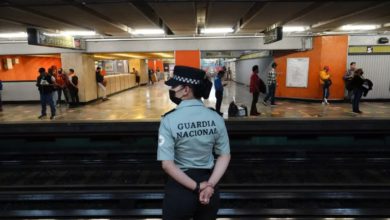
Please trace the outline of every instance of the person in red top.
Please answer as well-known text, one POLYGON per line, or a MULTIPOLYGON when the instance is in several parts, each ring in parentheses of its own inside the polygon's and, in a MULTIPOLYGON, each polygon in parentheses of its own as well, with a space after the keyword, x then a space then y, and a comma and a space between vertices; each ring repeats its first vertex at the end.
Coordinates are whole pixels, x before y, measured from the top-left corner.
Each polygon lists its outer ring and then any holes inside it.
POLYGON ((61 68, 59 68, 56 75, 55 76, 57 86, 57 90, 58 96, 57 103, 55 104, 59 105, 61 104, 61 100, 62 92, 64 91, 64 95, 67 102, 68 101, 67 96, 64 90, 64 89, 65 87, 65 82, 63 78, 63 69, 61 68))
POLYGON ((258 112, 257 109, 256 105, 258 101, 260 90, 259 86, 260 84, 260 79, 258 75, 259 69, 258 65, 254 65, 252 68, 253 73, 252 74, 250 80, 250 91, 253 95, 253 97, 250 111, 250 115, 255 116, 257 116, 261 114, 261 113, 258 112))

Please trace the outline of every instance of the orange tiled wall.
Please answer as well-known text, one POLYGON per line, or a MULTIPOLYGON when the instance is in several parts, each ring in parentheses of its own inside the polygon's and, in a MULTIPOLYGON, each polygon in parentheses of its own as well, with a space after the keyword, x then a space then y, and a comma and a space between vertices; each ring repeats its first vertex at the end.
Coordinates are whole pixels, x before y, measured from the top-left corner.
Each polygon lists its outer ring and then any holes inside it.
POLYGON ((332 71, 330 71, 332 78, 332 85, 330 89, 330 99, 344 99, 344 85, 342 77, 346 70, 348 40, 348 36, 325 36, 321 37, 315 37, 313 43, 313 50, 302 52, 275 52, 274 55, 275 62, 278 64, 277 71, 282 74, 278 79, 278 87, 276 91, 276 96, 280 97, 314 99, 322 99, 322 88, 319 82, 319 73, 323 66, 328 65, 332 71), (286 72, 287 58, 298 58, 301 57, 309 57, 309 69, 308 88, 296 88, 286 87, 286 72))
POLYGON ((148 68, 153 70, 155 73, 158 67, 161 73, 164 70, 163 65, 163 61, 161 60, 148 60, 148 68))
POLYGON ((48 68, 54 65, 61 68, 61 58, 47 57, 21 56, 0 56, 1 67, 0 70, 0 79, 4 81, 17 81, 36 80, 38 73, 38 69, 41 67, 48 68), (13 69, 6 70, 3 63, 5 58, 13 58, 11 59, 19 58, 19 64, 13 64, 13 69))
POLYGON ((189 66, 197 68, 200 68, 200 51, 198 50, 194 50, 196 51, 175 51, 175 65, 180 65, 189 66))

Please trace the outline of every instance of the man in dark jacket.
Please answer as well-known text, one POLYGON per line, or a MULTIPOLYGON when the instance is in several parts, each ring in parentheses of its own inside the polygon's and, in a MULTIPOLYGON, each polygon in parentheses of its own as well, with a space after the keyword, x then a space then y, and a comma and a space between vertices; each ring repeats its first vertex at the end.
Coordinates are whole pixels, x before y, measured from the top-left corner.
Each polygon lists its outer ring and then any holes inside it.
POLYGON ((351 89, 351 83, 354 76, 354 73, 356 69, 356 62, 351 62, 350 65, 350 67, 346 72, 343 77, 344 83, 345 83, 345 87, 347 91, 347 97, 352 103, 353 95, 353 89, 351 89))
POLYGON ((79 104, 79 98, 78 91, 79 93, 78 84, 78 76, 75 74, 74 69, 69 69, 69 84, 68 86, 71 98, 71 101, 69 107, 77 107, 79 104))
POLYGON ((357 69, 354 74, 354 76, 351 81, 351 86, 353 90, 354 99, 353 100, 352 104, 354 113, 359 113, 359 114, 363 113, 359 108, 359 103, 363 93, 363 86, 364 82, 363 73, 364 73, 362 69, 357 69))
POLYGON ((46 105, 49 104, 51 112, 50 120, 54 119, 55 115, 56 115, 56 111, 53 99, 53 95, 55 80, 53 76, 49 75, 50 74, 44 70, 46 69, 41 67, 38 71, 40 75, 37 77, 36 86, 37 86, 40 93, 41 109, 41 115, 37 118, 41 119, 45 118, 47 116, 46 111, 46 105))
POLYGON ((262 114, 258 112, 257 109, 256 105, 258 101, 260 90, 260 79, 258 75, 259 70, 258 65, 254 65, 252 68, 252 74, 250 78, 250 93, 254 94, 253 95, 252 104, 251 103, 250 115, 253 116, 258 116, 262 114))

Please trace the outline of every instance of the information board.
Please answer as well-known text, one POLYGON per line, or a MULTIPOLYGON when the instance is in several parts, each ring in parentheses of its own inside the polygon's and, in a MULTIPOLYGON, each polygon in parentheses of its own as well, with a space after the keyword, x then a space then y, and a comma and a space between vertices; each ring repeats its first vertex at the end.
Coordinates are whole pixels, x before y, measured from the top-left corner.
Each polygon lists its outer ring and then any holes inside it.
POLYGON ((42 31, 34 28, 27 28, 28 38, 28 44, 32 45, 45 46, 62 48, 73 49, 84 50, 85 48, 85 41, 84 41, 80 39, 75 39, 74 37, 70 36, 50 36, 46 34, 42 31))
POLYGON ((307 88, 308 84, 308 78, 309 62, 309 58, 288 58, 287 61, 286 85, 288 87, 294 87, 307 88))

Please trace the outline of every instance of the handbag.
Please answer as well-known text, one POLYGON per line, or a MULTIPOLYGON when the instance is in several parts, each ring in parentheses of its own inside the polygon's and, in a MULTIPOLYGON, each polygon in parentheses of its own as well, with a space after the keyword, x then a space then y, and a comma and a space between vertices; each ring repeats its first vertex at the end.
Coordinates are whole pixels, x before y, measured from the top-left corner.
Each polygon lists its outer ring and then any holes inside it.
POLYGON ((332 85, 332 81, 329 79, 325 80, 324 81, 324 85, 328 87, 332 85))

